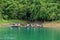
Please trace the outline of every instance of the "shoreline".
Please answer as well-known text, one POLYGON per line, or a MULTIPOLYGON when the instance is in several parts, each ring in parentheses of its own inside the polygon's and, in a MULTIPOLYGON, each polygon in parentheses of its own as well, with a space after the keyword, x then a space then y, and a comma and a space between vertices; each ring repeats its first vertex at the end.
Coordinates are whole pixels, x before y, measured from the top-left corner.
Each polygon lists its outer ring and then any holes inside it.
MULTIPOLYGON (((42 27, 53 28, 60 28, 60 22, 46 22, 42 23, 39 24, 40 23, 33 23, 35 24, 37 24, 41 25, 42 24, 44 26, 42 27)), ((0 24, 0 27, 7 27, 11 24, 8 23, 6 24, 0 24)), ((24 24, 25 25, 28 23, 24 24)), ((30 23, 32 24, 34 24, 32 23, 30 23)), ((24 27, 23 25, 22 27, 24 27)), ((13 23, 12 22, 12 24, 13 24, 13 23)))
POLYGON ((46 22, 42 24, 45 26, 43 27, 51 27, 56 28, 60 28, 60 22, 46 22))
POLYGON ((26 24, 30 23, 28 24, 36 24, 43 25, 43 27, 54 28, 60 28, 60 21, 59 20, 55 21, 49 21, 51 22, 47 21, 43 21, 45 22, 41 21, 30 22, 23 20, 0 20, 0 27, 8 27, 12 24, 20 23, 24 25, 23 26, 25 25, 26 27, 26 24))

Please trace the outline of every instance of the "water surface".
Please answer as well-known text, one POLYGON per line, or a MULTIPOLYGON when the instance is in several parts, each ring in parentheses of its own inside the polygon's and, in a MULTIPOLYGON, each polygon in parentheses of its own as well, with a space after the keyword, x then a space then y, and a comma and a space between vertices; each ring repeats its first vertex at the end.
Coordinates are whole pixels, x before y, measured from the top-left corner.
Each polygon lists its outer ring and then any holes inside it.
POLYGON ((25 28, 23 27, 18 29, 16 28, 12 28, 14 29, 8 28, 0 28, 0 40, 60 40, 60 30, 59 29, 51 28, 25 28))

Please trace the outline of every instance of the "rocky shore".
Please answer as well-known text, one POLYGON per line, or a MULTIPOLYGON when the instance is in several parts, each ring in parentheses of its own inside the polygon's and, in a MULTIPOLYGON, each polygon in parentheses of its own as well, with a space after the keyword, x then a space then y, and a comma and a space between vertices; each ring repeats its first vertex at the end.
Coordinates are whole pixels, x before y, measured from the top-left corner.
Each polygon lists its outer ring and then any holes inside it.
POLYGON ((27 24, 22 23, 18 23, 12 24, 14 23, 10 24, 9 23, 7 24, 0 24, 0 27, 9 27, 13 26, 24 27, 29 27, 27 26, 34 27, 49 27, 56 28, 60 28, 60 22, 46 22, 42 23, 44 22, 38 22, 40 23, 36 22, 34 23, 25 23, 27 24))

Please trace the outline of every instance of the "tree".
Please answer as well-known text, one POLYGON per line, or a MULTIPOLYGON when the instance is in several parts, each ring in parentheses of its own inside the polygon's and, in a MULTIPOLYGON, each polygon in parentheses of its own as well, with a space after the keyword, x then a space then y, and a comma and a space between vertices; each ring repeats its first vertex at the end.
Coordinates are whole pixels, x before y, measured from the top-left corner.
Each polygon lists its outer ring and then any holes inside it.
POLYGON ((46 21, 53 20, 60 20, 60 0, 0 0, 0 18, 3 19, 20 19, 32 21, 31 20, 33 21, 34 20, 48 20, 46 21))

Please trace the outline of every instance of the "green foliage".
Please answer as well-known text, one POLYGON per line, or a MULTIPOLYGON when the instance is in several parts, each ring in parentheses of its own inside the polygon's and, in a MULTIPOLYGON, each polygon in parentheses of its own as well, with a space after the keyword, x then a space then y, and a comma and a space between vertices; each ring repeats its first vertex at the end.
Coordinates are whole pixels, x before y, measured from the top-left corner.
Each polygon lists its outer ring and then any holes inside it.
POLYGON ((0 0, 0 19, 17 19, 30 20, 49 20, 47 21, 52 20, 60 20, 60 0, 0 0))

